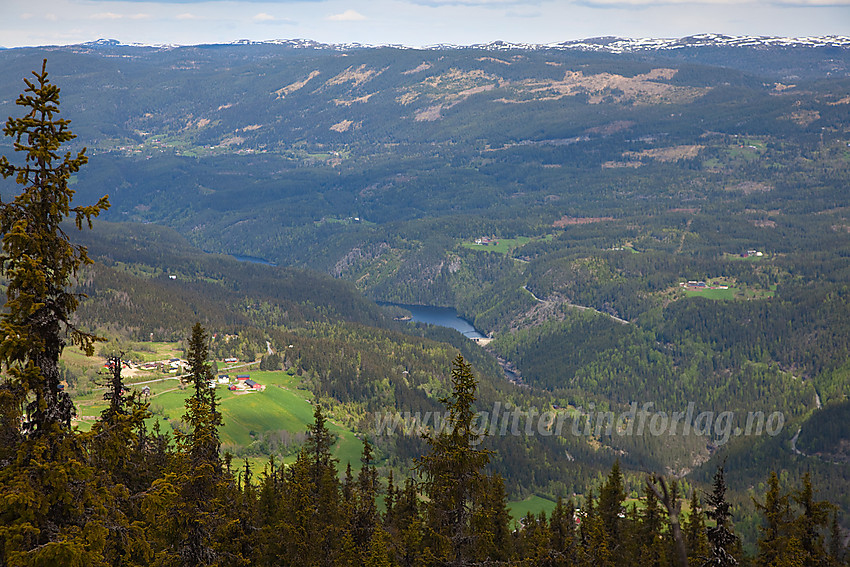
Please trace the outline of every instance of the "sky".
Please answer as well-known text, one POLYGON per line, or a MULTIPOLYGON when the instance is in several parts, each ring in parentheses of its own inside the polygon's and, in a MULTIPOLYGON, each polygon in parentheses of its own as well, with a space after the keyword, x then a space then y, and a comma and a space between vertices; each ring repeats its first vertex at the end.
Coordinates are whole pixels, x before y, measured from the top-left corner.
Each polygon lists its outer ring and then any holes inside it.
POLYGON ((399 44, 418 48, 443 43, 465 45, 500 40, 521 43, 547 43, 603 36, 672 38, 703 33, 735 35, 805 36, 850 35, 850 0, 274 0, 153 0, 0 0, 0 46, 9 47, 74 44, 104 38, 129 43, 188 45, 237 41, 307 38, 326 43, 399 44))

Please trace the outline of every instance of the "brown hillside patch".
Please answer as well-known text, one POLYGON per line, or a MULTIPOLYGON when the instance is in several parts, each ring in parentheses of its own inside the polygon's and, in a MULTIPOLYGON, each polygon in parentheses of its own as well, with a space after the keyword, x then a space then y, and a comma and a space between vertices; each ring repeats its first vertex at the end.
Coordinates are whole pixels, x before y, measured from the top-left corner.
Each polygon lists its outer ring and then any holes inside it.
POLYGON ((565 215, 560 219, 554 221, 553 226, 557 228, 562 228, 571 225, 581 225, 616 220, 612 217, 572 217, 565 215))
POLYGON ((335 86, 351 82, 353 87, 357 87, 366 82, 381 74, 384 70, 369 69, 364 63, 355 69, 353 65, 329 80, 324 84, 327 86, 335 86))
POLYGON ((639 161, 610 161, 602 163, 602 168, 608 169, 621 168, 636 168, 640 167, 645 164, 639 161))
POLYGON ((494 89, 499 82, 499 78, 488 74, 480 70, 466 72, 456 69, 452 69, 447 73, 427 78, 418 84, 408 88, 396 100, 402 104, 410 104, 415 101, 424 98, 432 104, 415 112, 415 121, 432 121, 441 118, 441 110, 450 108, 475 94, 494 89))
POLYGON ((329 129, 340 133, 347 131, 353 127, 355 128, 359 127, 359 123, 354 122, 346 119, 329 127, 329 129))
POLYGON ((776 228, 776 222, 772 220, 762 219, 758 219, 756 220, 750 220, 749 222, 756 227, 763 228, 776 228))
POLYGON ((677 73, 675 69, 660 68, 634 77, 625 77, 617 74, 605 73, 586 75, 581 71, 567 71, 561 81, 530 79, 508 85, 514 92, 513 96, 498 100, 504 103, 521 103, 540 100, 555 100, 569 96, 586 94, 590 104, 597 104, 609 99, 618 102, 629 100, 639 104, 651 104, 681 102, 692 102, 710 89, 670 85, 657 80, 671 78, 677 73))
POLYGON ((491 62, 499 63, 507 66, 511 65, 511 62, 505 61, 497 58, 489 57, 481 57, 475 60, 482 62, 486 61, 491 62))
POLYGON ((419 122, 424 121, 435 121, 441 118, 441 111, 443 107, 442 105, 435 105, 427 108, 416 111, 415 116, 415 121, 419 122))
POLYGON ((277 95, 277 99, 282 99, 286 96, 302 88, 310 81, 320 74, 319 70, 314 70, 309 74, 307 78, 301 81, 297 81, 273 92, 277 95))
POLYGON ((663 162, 668 162, 677 161, 683 159, 694 159, 705 146, 697 145, 681 145, 671 147, 646 149, 639 152, 624 152, 623 156, 629 158, 635 159, 648 158, 663 162))
POLYGON ((843 98, 835 101, 829 102, 826 103, 833 106, 837 105, 850 104, 850 96, 847 96, 843 98))
POLYGON ((401 74, 406 75, 414 74, 416 73, 425 71, 432 68, 431 63, 423 62, 415 68, 404 72, 401 74))
POLYGON ((815 110, 798 110, 781 117, 785 119, 790 120, 799 125, 805 127, 820 119, 820 113, 815 110))
POLYGON ((726 187, 726 191, 738 191, 747 194, 772 191, 773 187, 772 186, 762 182, 745 181, 733 186, 726 187))
POLYGON ((344 106, 348 107, 356 103, 366 103, 370 98, 377 93, 369 93, 369 94, 348 100, 340 99, 334 99, 335 106, 344 106))

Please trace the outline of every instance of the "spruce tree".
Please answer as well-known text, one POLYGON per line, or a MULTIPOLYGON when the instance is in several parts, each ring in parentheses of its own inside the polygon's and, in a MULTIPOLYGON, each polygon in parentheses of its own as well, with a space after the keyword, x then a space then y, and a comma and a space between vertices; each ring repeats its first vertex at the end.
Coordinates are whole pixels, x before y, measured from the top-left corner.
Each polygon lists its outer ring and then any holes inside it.
POLYGON ((707 533, 709 544, 709 555, 703 563, 703 567, 732 567, 738 565, 738 561, 732 554, 732 550, 738 540, 733 530, 732 521, 731 505, 726 499, 727 487, 724 474, 724 466, 719 465, 713 480, 712 492, 707 495, 706 502, 711 508, 707 513, 708 517, 715 522, 714 526, 708 528, 707 533))
POLYGON ((616 460, 605 482, 601 487, 599 497, 597 510, 607 537, 608 549, 615 553, 621 542, 621 525, 622 521, 620 517, 623 511, 623 503, 626 499, 623 484, 623 477, 621 472, 619 460, 616 460))
POLYGON ((35 81, 25 79, 26 88, 15 102, 26 110, 22 118, 9 118, 2 132, 13 139, 14 150, 24 153, 24 164, 14 165, 0 156, 0 175, 21 185, 20 193, 9 202, 0 202, 0 233, 2 237, 0 271, 5 279, 7 300, 0 321, 0 359, 4 378, 0 390, 0 534, 0 565, 106 565, 107 523, 116 501, 114 487, 100 485, 102 479, 89 463, 83 441, 69 429, 74 410, 69 396, 60 387, 59 359, 68 338, 92 355, 95 337, 75 327, 71 320, 81 298, 68 290, 73 278, 88 260, 85 248, 72 245, 62 223, 72 215, 79 230, 110 205, 105 196, 94 206, 71 206, 73 192, 68 179, 88 161, 84 152, 59 154, 61 146, 74 138, 67 120, 58 118, 60 89, 49 82, 45 59, 40 72, 33 72, 35 81))
POLYGON ((798 561, 800 556, 799 540, 793 532, 793 522, 789 495, 782 493, 777 474, 773 471, 768 480, 767 488, 763 502, 753 499, 756 508, 762 515, 764 520, 759 529, 761 534, 758 540, 758 547, 759 551, 755 561, 758 566, 770 567, 784 565, 789 561, 798 561))
POLYGON ((361 460, 361 469, 358 476, 357 487, 357 496, 355 508, 353 536, 358 549, 362 551, 368 547, 378 523, 378 513, 376 503, 379 488, 377 471, 375 467, 372 447, 367 438, 364 438, 363 449, 361 460))
POLYGON ((10 386, 6 391, 16 396, 18 407, 24 406, 23 432, 29 434, 49 433, 55 428, 69 429, 74 410, 69 395, 60 389, 59 358, 66 344, 66 336, 91 356, 96 337, 76 327, 71 320, 81 298, 69 290, 69 284, 82 265, 90 263, 84 247, 73 245, 63 227, 64 221, 72 215, 79 230, 110 205, 106 196, 92 206, 71 206, 74 191, 68 181, 87 161, 84 148, 73 157, 70 151, 60 155, 61 146, 75 138, 66 119, 58 118, 60 89, 49 82, 45 59, 41 72, 33 72, 36 81, 24 80, 27 87, 15 102, 27 110, 22 118, 8 118, 3 132, 14 139, 14 150, 25 153, 24 165, 12 165, 5 156, 0 157, 0 174, 4 179, 14 176, 16 183, 22 186, 20 193, 9 202, 0 203, 0 232, 2 236, 2 274, 7 280, 5 311, 0 316, 0 355, 10 386))
POLYGON ((641 543, 640 564, 650 567, 660 567, 667 564, 667 548, 663 532, 664 525, 661 505, 654 489, 654 477, 648 477, 644 486, 645 505, 640 515, 640 527, 639 531, 641 543))
POLYGON ((554 509, 550 518, 550 530, 551 534, 550 547, 550 554, 553 558, 553 565, 562 566, 573 565, 576 559, 575 538, 575 525, 574 506, 572 500, 564 503, 563 498, 559 495, 554 509))
POLYGON ((184 401, 186 412, 182 418, 188 428, 187 432, 177 432, 178 453, 166 475, 156 480, 147 492, 143 507, 147 512, 148 532, 156 546, 156 564, 181 566, 198 567, 225 563, 238 564, 242 562, 237 550, 227 549, 229 541, 222 534, 232 530, 230 524, 231 508, 236 505, 232 478, 226 476, 219 453, 220 443, 218 429, 222 423, 214 390, 210 386, 212 373, 208 360, 207 333, 200 323, 195 323, 188 342, 187 357, 194 392, 184 401))
POLYGON ((691 566, 701 565, 708 555, 708 545, 704 514, 697 490, 693 490, 690 502, 690 512, 683 522, 683 527, 684 535, 688 557, 688 565, 691 566))
POLYGON ((602 520, 597 507, 594 492, 590 490, 581 516, 580 533, 583 551, 579 559, 579 565, 586 567, 611 567, 614 563, 614 558, 608 545, 608 538, 605 532, 602 520))
POLYGON ((405 481, 403 488, 398 491, 393 514, 395 521, 387 526, 391 533, 394 544, 394 555, 398 564, 406 567, 421 566, 423 553, 422 542, 424 527, 421 515, 420 499, 417 490, 417 484, 413 478, 408 477, 405 481))
POLYGON ((483 477, 482 469, 489 462, 490 452, 476 447, 478 438, 474 430, 474 405, 477 383, 470 366, 459 354, 454 361, 451 374, 452 396, 440 400, 448 411, 448 429, 434 434, 427 434, 425 438, 430 447, 430 452, 419 459, 416 466, 423 479, 424 492, 428 496, 427 521, 431 551, 437 561, 452 565, 461 565, 469 561, 473 553, 474 534, 469 529, 476 497, 480 494, 483 477))
POLYGON ((815 501, 814 496, 814 490, 811 480, 810 472, 803 475, 801 488, 794 495, 794 500, 800 508, 800 513, 795 522, 797 535, 803 552, 803 566, 808 567, 814 567, 827 563, 827 552, 825 548, 824 532, 827 528, 832 505, 826 501, 815 501))
MULTIPOLYGON (((351 514, 343 501, 336 468, 336 460, 331 453, 333 438, 328 428, 321 407, 317 405, 314 414, 314 422, 308 431, 309 437, 294 463, 283 471, 282 480, 274 489, 274 494, 280 501, 274 505, 274 513, 267 521, 264 531, 265 547, 260 565, 277 565, 284 557, 288 564, 310 566, 331 566, 347 564, 357 552, 350 529, 351 514)), ((353 475, 349 482, 352 489, 352 503, 354 499, 355 485, 353 475)))

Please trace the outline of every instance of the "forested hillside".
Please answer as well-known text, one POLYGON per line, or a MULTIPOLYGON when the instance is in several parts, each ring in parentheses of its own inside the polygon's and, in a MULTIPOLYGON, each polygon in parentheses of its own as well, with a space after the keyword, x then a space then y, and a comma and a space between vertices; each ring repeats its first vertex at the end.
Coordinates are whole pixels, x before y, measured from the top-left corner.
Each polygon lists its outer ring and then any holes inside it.
MULTIPOLYGON (((90 233, 62 225, 93 259, 69 283, 85 297, 68 322, 80 331, 105 336, 91 364, 69 348, 56 375, 74 401, 105 409, 98 370, 111 354, 153 352, 161 342, 185 359, 195 322, 209 332, 208 356, 218 364, 235 357, 280 374, 348 434, 369 437, 375 471, 401 479, 432 445, 414 428, 391 435, 373 435, 389 412, 433 415, 451 393, 451 364, 460 353, 478 379, 474 411, 521 417, 514 425, 496 425, 482 445, 493 451, 481 474, 500 474, 502 496, 552 510, 559 496, 590 503, 617 462, 625 496, 648 499, 647 472, 678 479, 683 494, 708 485, 724 462, 738 530, 749 554, 756 553, 766 498, 768 471, 776 469, 783 490, 802 499, 808 482, 840 509, 835 526, 847 525, 850 429, 844 419, 850 382, 850 201, 850 110, 847 48, 705 47, 615 54, 564 49, 485 48, 425 50, 244 45, 149 48, 105 44, 1 51, 0 111, 13 116, 21 82, 47 56, 51 77, 62 86, 62 115, 73 120, 72 153, 87 147, 88 164, 66 176, 77 203, 110 197, 90 233), (493 340, 483 348, 455 332, 399 322, 400 310, 379 307, 374 301, 453 307, 493 340), (685 412, 709 417, 694 434, 679 434, 668 419, 685 412), (782 417, 778 428, 749 433, 753 415, 782 417), (631 408, 645 408, 646 434, 622 434, 641 418, 631 408), (627 416, 621 427, 605 427, 597 415, 627 416), (662 417, 673 433, 651 434, 662 417)), ((295 448, 267 442, 284 429, 275 424, 251 430, 250 442, 226 447, 257 467, 271 458, 294 461, 305 438, 301 429, 295 448)), ((169 446, 158 432, 135 458, 190 459, 189 444, 169 446)), ((144 428, 161 418, 180 440, 192 422, 153 405, 144 428)), ((533 557, 529 531, 515 534, 509 557, 533 557)), ((642 501, 626 522, 631 529, 661 529, 641 514, 642 501)), ((268 471, 265 490, 283 490, 285 473, 268 471)), ((241 484, 246 510, 262 501, 250 484, 241 484)), ((0 183, 4 204, 17 193, 13 178, 0 183)), ((540 520, 540 541, 553 537, 551 520, 540 520)), ((316 453, 313 465, 342 474, 316 453)), ((797 519, 779 529, 796 539, 797 519)), ((387 535, 404 523, 384 518, 387 535)), ((416 549, 437 554, 436 539, 416 549)), ((162 464, 145 482, 173 470, 162 464)), ((12 160, 10 137, 0 150, 12 160)))

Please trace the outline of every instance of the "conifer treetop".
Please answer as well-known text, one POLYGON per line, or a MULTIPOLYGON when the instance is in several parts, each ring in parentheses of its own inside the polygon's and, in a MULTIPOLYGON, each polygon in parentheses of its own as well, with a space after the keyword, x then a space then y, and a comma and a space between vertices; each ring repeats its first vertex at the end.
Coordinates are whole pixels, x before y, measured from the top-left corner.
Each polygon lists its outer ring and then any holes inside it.
POLYGON ((5 179, 12 177, 22 189, 10 202, 0 202, 0 233, 2 237, 0 271, 8 279, 6 309, 0 318, 0 358, 24 399, 35 398, 27 407, 28 418, 23 426, 26 431, 41 431, 49 422, 69 427, 73 407, 67 395, 59 391, 58 361, 68 336, 89 355, 93 354, 96 336, 76 328, 70 320, 79 304, 80 296, 69 291, 68 287, 81 266, 90 262, 85 247, 73 245, 61 225, 72 215, 79 230, 85 222, 91 229, 92 218, 110 206, 107 195, 91 206, 72 206, 74 191, 69 184, 70 177, 88 162, 84 149, 59 155, 60 146, 76 138, 69 128, 70 121, 58 117, 60 88, 49 82, 45 59, 41 71, 33 71, 34 80, 24 79, 26 89, 15 102, 27 110, 23 118, 8 118, 3 129, 5 135, 13 138, 14 150, 25 154, 24 165, 14 165, 4 156, 0 157, 0 174, 5 179))

